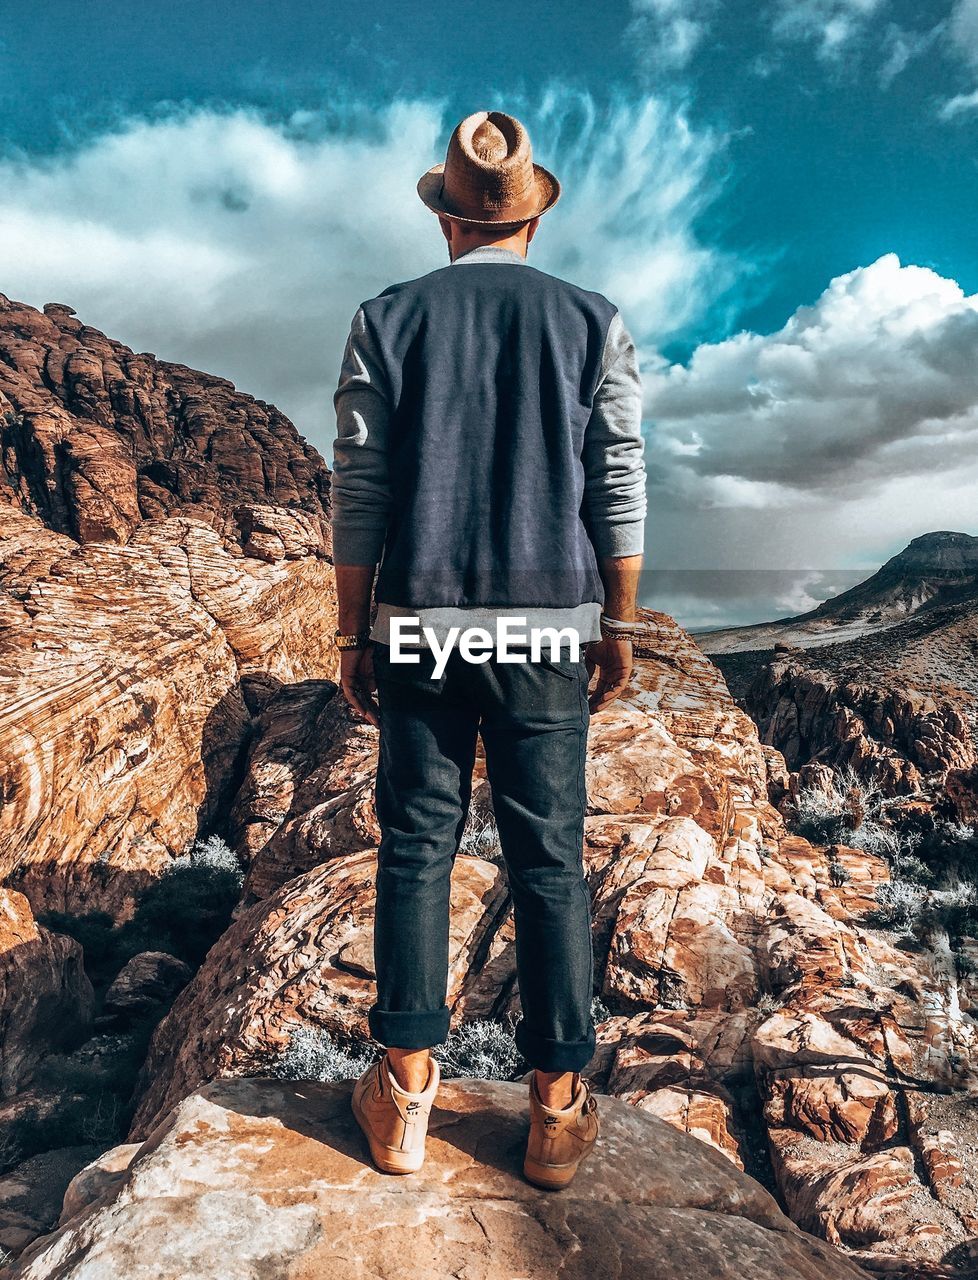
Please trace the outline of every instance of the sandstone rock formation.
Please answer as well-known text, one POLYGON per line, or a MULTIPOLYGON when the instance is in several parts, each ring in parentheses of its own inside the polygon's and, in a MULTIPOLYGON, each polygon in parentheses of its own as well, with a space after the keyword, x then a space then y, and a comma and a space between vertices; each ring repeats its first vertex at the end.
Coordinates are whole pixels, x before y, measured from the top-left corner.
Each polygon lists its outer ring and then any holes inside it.
MULTIPOLYGON (((93 1003, 77 944, 35 926, 29 909, 128 913, 138 892, 201 833, 222 829, 248 871, 235 919, 158 1029, 142 1073, 132 1144, 103 1155, 68 1187, 61 1234, 33 1250, 25 1276, 104 1274, 165 1252, 200 1274, 263 1275, 290 1259, 294 1275, 316 1274, 324 1241, 341 1234, 341 1214, 375 1196, 376 1273, 381 1275, 387 1222, 413 1221, 426 1260, 458 1244, 473 1267, 509 1267, 515 1249, 542 1274, 596 1274, 596 1256, 630 1274, 858 1274, 825 1247, 790 1229, 739 1166, 769 1182, 797 1222, 880 1270, 963 1269, 978 1226, 973 1141, 960 1087, 974 1082, 976 981, 865 925, 887 866, 857 849, 817 848, 790 834, 767 796, 793 784, 777 744, 763 744, 708 659, 670 619, 646 611, 647 637, 630 693, 591 725, 586 861, 594 911, 597 993, 604 1005, 591 1079, 618 1099, 611 1131, 628 1150, 627 1181, 611 1144, 599 1162, 598 1197, 557 1202, 516 1190, 502 1151, 513 1151, 514 1085, 451 1085, 434 1191, 383 1187, 352 1154, 343 1087, 206 1082, 269 1072, 299 1029, 359 1042, 372 996, 372 889, 378 831, 372 802, 377 733, 351 716, 335 684, 335 591, 330 559, 328 471, 279 413, 218 379, 128 351, 53 304, 42 313, 0 299, 0 312, 0 622, 0 876, 0 1085, 0 1126, 49 1114, 54 1095, 21 1092, 42 1055, 86 1031, 93 1003), (443 1247, 430 1243, 436 1214, 451 1227, 443 1247), (508 1195, 525 1208, 517 1223, 498 1211, 508 1195), (320 1118, 311 1139, 300 1131, 309 1112, 320 1118), (235 1237, 206 1234, 215 1219, 235 1237)), ((948 654, 973 653, 970 606, 950 599, 969 573, 966 546, 927 599, 940 603, 886 634, 921 637, 882 694, 826 704, 809 720, 853 727, 865 761, 944 776, 959 816, 974 811, 976 764, 946 706, 948 654)), ((455 868, 449 993, 454 1025, 518 1015, 512 906, 480 758, 470 821, 455 868)), ((143 955, 119 976, 105 1012, 122 1020, 163 987, 160 958, 143 955)), ((16 1250, 51 1216, 15 1169, 0 1206, 16 1250)), ((973 665, 955 664, 953 700, 971 728, 973 665)), ((65 1156, 44 1184, 53 1188, 74 1156, 65 1156)), ((899 588, 894 609, 925 601, 899 588)), ((827 666, 836 687, 861 683, 827 666)), ((778 661, 812 670, 796 653, 778 661)))
POLYGON ((24 1161, 0 1178, 0 1259, 15 1256, 40 1236, 50 1232, 58 1223, 67 1189, 80 1172, 97 1156, 97 1149, 89 1145, 57 1149, 36 1155, 24 1161))
MULTIPOLYGON (((40 311, 0 296, 0 471, 9 486, 0 496, 52 528, 81 542, 127 542, 142 520, 178 515, 205 521, 226 537, 238 537, 236 508, 256 503, 302 510, 315 529, 317 543, 328 547, 328 472, 320 455, 302 440, 291 423, 273 407, 239 392, 227 380, 135 352, 79 320, 71 308, 54 302, 40 311)), ((262 535, 274 541, 274 529, 262 535)))
MULTIPOLYGON (((773 1179, 798 1221, 866 1259, 941 1259, 964 1247, 978 1215, 966 1178, 949 1200, 931 1174, 960 1157, 937 1135, 925 1160, 921 1126, 909 1123, 910 1101, 926 1117, 932 1092, 954 1087, 978 1048, 978 1031, 939 972, 862 923, 888 873, 884 861, 857 850, 817 848, 790 834, 767 798, 769 753, 760 746, 753 724, 731 699, 715 667, 669 618, 643 610, 648 635, 630 691, 591 728, 585 856, 593 903, 598 994, 609 1010, 589 1072, 597 1085, 703 1139, 736 1164, 773 1179)), ((369 815, 375 730, 352 719, 324 684, 284 691, 267 704, 235 809, 239 849, 251 864, 251 899, 159 1028, 145 1066, 133 1138, 142 1140, 189 1091, 218 1075, 263 1074, 277 1061, 297 1027, 309 1027, 342 1041, 367 1037, 366 1012, 373 997, 371 924, 376 835, 369 815)), ((455 863, 449 993, 454 1024, 518 1013, 512 908, 498 850, 472 829, 455 863)), ((482 759, 477 762, 475 795, 481 806, 485 782, 482 759)))
MULTIPOLYGON (((228 801, 227 789, 251 725, 243 680, 278 683, 334 673, 335 595, 331 568, 319 553, 310 555, 311 526, 304 515, 280 511, 274 519, 284 550, 280 558, 253 558, 202 522, 181 517, 143 522, 125 545, 96 541, 80 546, 64 535, 51 533, 17 508, 0 506, 0 784, 7 800, 0 811, 0 873, 19 872, 17 883, 38 910, 105 911, 123 917, 140 888, 198 835, 228 801)), ((254 523, 272 524, 262 507, 254 523)))
POLYGON ((36 910, 107 911, 123 919, 144 884, 213 822, 229 800, 238 759, 250 736, 252 712, 281 684, 334 675, 335 586, 329 561, 329 474, 322 459, 275 409, 235 390, 228 381, 138 354, 80 322, 69 308, 52 304, 43 313, 0 297, 0 469, 8 484, 0 487, 0 836, 0 875, 14 875, 36 910))
POLYGON ((699 645, 717 661, 735 695, 759 726, 762 741, 780 751, 796 777, 780 788, 782 793, 817 783, 819 769, 849 768, 888 797, 916 795, 967 822, 978 809, 974 772, 978 757, 978 539, 964 534, 936 533, 918 538, 870 579, 800 618, 697 636, 699 645))
POLYGON ((0 886, 0 1099, 12 1097, 27 1079, 43 1054, 88 1030, 93 1014, 93 990, 83 968, 81 947, 72 939, 45 930, 36 924, 25 896, 0 886))
POLYGON ((870 577, 806 613, 770 622, 703 633, 696 638, 706 652, 714 655, 748 651, 813 647, 870 637, 915 618, 924 622, 928 615, 965 602, 973 608, 978 602, 978 537, 959 532, 939 531, 920 535, 870 577))
POLYGON ((197 1275, 213 1280, 276 1275, 345 1278, 464 1275, 469 1280, 619 1277, 623 1280, 687 1280, 691 1275, 758 1280, 858 1280, 859 1267, 792 1226, 765 1191, 713 1151, 654 1118, 611 1098, 599 1098, 604 1134, 571 1186, 557 1196, 530 1186, 520 1173, 529 1115, 525 1083, 444 1081, 431 1116, 424 1169, 397 1179, 374 1171, 349 1106, 350 1086, 241 1080, 215 1082, 186 1099, 160 1123, 140 1148, 127 1148, 93 1177, 83 1172, 69 1189, 59 1230, 31 1246, 14 1269, 10 1280, 132 1280, 197 1275))
MULTIPOLYGON (((851 768, 861 777, 876 784, 889 797, 942 788, 951 772, 964 775, 978 760, 967 712, 970 708, 904 683, 900 676, 883 681, 864 666, 849 677, 824 668, 829 651, 817 650, 806 656, 777 660, 762 669, 747 693, 746 704, 758 724, 763 740, 783 753, 789 769, 797 771, 812 763, 851 768)), ((978 615, 976 611, 974 632, 978 637, 978 615)))
POLYGON ((103 1007, 106 1014, 119 1018, 138 1018, 170 1000, 191 979, 192 971, 184 962, 164 952, 142 952, 131 958, 117 975, 105 993, 103 1007))

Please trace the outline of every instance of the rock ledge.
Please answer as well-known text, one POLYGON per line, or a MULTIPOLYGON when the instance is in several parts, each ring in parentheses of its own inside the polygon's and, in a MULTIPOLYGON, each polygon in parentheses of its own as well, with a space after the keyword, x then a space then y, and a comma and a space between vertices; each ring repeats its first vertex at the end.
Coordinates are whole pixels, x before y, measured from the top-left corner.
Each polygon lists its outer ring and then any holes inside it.
POLYGON ((11 1273, 11 1279, 171 1280, 195 1274, 213 1280, 309 1280, 329 1274, 330 1280, 391 1280, 421 1276, 461 1280, 582 1280, 710 1277, 714 1280, 856 1280, 866 1274, 835 1250, 795 1228, 764 1189, 712 1149, 624 1102, 599 1094, 603 1136, 571 1187, 557 1194, 533 1188, 520 1174, 529 1111, 525 1083, 444 1080, 430 1122, 425 1168, 418 1174, 393 1177, 374 1170, 349 1106, 352 1082, 328 1085, 261 1079, 223 1079, 204 1086, 171 1111, 143 1144, 108 1154, 78 1175, 66 1196, 66 1212, 56 1232, 34 1243, 11 1273))

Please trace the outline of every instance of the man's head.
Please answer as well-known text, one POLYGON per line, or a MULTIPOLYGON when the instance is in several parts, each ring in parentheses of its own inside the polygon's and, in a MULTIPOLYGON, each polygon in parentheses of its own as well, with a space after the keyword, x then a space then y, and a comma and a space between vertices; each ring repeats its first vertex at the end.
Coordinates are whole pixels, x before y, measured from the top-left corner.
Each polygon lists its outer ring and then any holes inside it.
POLYGON ((429 169, 418 182, 418 192, 423 202, 437 214, 453 259, 468 249, 484 244, 504 245, 524 254, 542 215, 556 203, 562 188, 554 175, 533 160, 528 132, 519 121, 503 112, 480 112, 469 115, 457 125, 450 140, 445 162, 429 169))

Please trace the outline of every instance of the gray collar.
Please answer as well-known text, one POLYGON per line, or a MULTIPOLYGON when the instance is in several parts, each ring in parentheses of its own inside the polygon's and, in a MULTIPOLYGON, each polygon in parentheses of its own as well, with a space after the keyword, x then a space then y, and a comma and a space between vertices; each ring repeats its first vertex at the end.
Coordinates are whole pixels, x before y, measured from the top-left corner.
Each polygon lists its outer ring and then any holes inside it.
POLYGON ((453 265, 484 262, 501 263, 511 262, 522 265, 526 265, 526 259, 516 251, 498 245, 482 245, 467 251, 452 261, 449 265, 453 265))

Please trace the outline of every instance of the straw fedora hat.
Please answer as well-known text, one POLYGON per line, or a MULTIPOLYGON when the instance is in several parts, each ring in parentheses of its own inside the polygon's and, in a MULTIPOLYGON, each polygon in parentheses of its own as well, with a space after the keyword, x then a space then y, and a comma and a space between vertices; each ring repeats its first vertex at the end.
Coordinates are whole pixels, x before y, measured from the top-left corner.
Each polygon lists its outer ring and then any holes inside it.
POLYGON ((416 185, 420 198, 434 212, 457 222, 479 226, 506 225, 526 222, 553 207, 560 195, 561 187, 556 177, 542 166, 533 162, 529 136, 521 122, 506 113, 481 111, 469 115, 457 125, 450 139, 445 162, 437 164, 423 174, 416 185))

